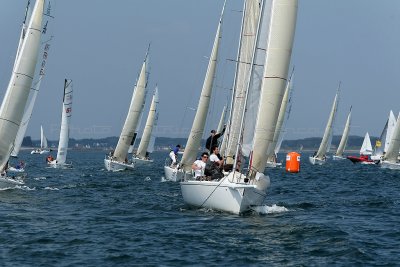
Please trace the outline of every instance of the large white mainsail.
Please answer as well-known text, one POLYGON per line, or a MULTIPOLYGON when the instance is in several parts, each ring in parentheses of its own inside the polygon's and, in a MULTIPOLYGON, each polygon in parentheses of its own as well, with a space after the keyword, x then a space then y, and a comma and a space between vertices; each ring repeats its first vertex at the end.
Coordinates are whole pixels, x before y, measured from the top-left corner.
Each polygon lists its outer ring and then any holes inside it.
POLYGON ((349 135, 350 129, 351 117, 352 107, 350 107, 350 109, 346 122, 341 139, 337 150, 335 154, 335 156, 339 158, 343 158, 343 153, 347 143, 349 135))
POLYGON ((319 163, 317 164, 322 164, 325 162, 326 158, 326 154, 330 147, 332 139, 333 131, 333 126, 337 110, 339 93, 339 89, 338 89, 333 102, 331 110, 326 127, 324 133, 321 143, 317 152, 314 157, 310 157, 310 161, 312 164, 319 163))
POLYGON ((64 90, 62 108, 61 124, 60 131, 60 135, 56 160, 51 163, 57 168, 57 165, 61 166, 66 165, 66 159, 69 140, 69 128, 72 112, 72 103, 73 93, 72 80, 68 79, 65 79, 64 84, 64 90))
POLYGON ((148 72, 148 57, 150 46, 149 46, 139 75, 134 88, 128 113, 124 124, 116 147, 114 153, 110 152, 110 155, 104 159, 104 163, 107 170, 112 171, 120 171, 134 168, 134 162, 129 162, 127 157, 128 151, 136 132, 139 123, 145 102, 148 72))
POLYGON ((387 149, 387 151, 382 160, 392 163, 398 162, 398 159, 400 147, 400 115, 397 119, 397 121, 392 135, 390 143, 387 149))
POLYGON ((144 130, 139 144, 136 156, 140 159, 144 159, 146 158, 146 154, 150 142, 151 136, 156 118, 157 106, 159 102, 158 91, 158 87, 156 87, 154 93, 150 107, 149 113, 146 122, 144 130))
POLYGON ((249 0, 244 2, 244 10, 243 14, 238 54, 233 91, 228 129, 223 141, 223 149, 220 151, 225 155, 227 164, 232 164, 233 160, 239 140, 240 129, 243 111, 245 107, 247 91, 254 54, 255 47, 257 41, 261 7, 259 0, 249 0))
POLYGON ((369 134, 368 131, 365 135, 360 151, 360 155, 371 155, 372 153, 373 152, 371 143, 369 134))
POLYGON ((40 146, 42 150, 45 149, 49 148, 48 147, 48 142, 46 137, 44 133, 43 127, 41 125, 41 144, 40 146))
POLYGON ((201 140, 203 134, 207 116, 209 106, 212 93, 213 85, 217 64, 218 54, 221 37, 221 32, 222 20, 225 6, 225 2, 224 4, 218 25, 214 42, 206 74, 201 93, 199 101, 194 120, 192 126, 180 165, 185 171, 190 171, 193 163, 196 159, 197 154, 200 146, 201 140))
POLYGON ((259 175, 263 173, 267 162, 267 151, 273 140, 280 109, 288 78, 288 73, 294 37, 297 14, 297 0, 272 1, 272 8, 270 30, 268 40, 268 46, 261 91, 259 108, 258 112, 252 151, 252 155, 250 168, 252 169, 251 177, 253 177, 258 173, 259 175))
POLYGON ((389 114, 389 116, 383 129, 379 139, 377 140, 375 145, 373 154, 371 155, 371 159, 376 160, 381 160, 382 157, 384 153, 386 153, 389 146, 394 129, 397 121, 392 110, 391 110, 389 114))
POLYGON ((42 20, 43 16, 44 0, 37 0, 34 7, 26 33, 18 53, 17 59, 15 63, 9 84, 0 109, 0 169, 3 170, 7 163, 20 125, 28 98, 34 75, 39 51, 42 28, 42 20))
POLYGON ((147 79, 148 52, 147 52, 135 87, 133 93, 129 109, 122 131, 115 150, 113 155, 115 160, 119 162, 124 162, 127 156, 127 153, 132 140, 140 118, 142 111, 145 98, 146 91, 147 79))
POLYGON ((222 20, 226 3, 226 0, 225 0, 219 21, 207 69, 195 116, 192 126, 181 161, 178 166, 166 165, 164 166, 165 178, 170 181, 181 181, 184 177, 186 173, 190 174, 191 167, 196 158, 203 134, 212 92, 217 64, 218 54, 221 37, 222 20))

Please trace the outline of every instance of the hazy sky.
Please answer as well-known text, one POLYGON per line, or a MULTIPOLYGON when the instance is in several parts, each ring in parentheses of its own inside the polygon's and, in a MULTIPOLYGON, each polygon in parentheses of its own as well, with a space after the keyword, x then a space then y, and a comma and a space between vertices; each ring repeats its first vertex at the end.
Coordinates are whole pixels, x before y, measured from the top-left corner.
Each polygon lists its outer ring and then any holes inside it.
MULTIPOLYGON (((130 103, 133 86, 137 77, 148 45, 151 41, 150 61, 151 69, 145 113, 146 118, 153 88, 158 84, 160 96, 158 136, 184 137, 184 133, 191 125, 202 85, 223 0, 53 0, 52 9, 55 18, 49 28, 54 36, 49 55, 46 73, 27 132, 35 139, 39 138, 41 123, 49 139, 58 139, 64 78, 72 78, 74 85, 74 96, 71 138, 96 138, 119 135, 130 103)), ((353 105, 352 135, 364 135, 367 130, 373 136, 379 136, 391 108, 397 114, 400 109, 400 94, 398 77, 400 72, 400 0, 299 0, 298 20, 291 65, 296 66, 292 112, 288 125, 287 139, 294 139, 322 135, 339 81, 342 82, 340 101, 335 134, 341 134, 349 108, 353 105)), ((206 136, 211 128, 216 128, 222 108, 228 101, 228 94, 233 82, 234 63, 230 61, 236 57, 243 1, 238 0, 228 0, 223 27, 223 37, 211 116, 206 125, 206 136)), ((27 0, 0 0, 0 96, 3 97, 9 80, 18 42, 20 28, 27 0)))

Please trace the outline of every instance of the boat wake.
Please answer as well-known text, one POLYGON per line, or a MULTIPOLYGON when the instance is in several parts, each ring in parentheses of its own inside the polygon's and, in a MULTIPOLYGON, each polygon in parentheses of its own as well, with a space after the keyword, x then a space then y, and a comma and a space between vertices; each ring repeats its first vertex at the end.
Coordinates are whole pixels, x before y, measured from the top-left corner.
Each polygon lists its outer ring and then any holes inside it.
POLYGON ((287 212, 289 211, 286 207, 282 206, 278 206, 275 204, 274 204, 271 206, 266 205, 258 206, 253 207, 253 210, 260 214, 271 214, 287 212))

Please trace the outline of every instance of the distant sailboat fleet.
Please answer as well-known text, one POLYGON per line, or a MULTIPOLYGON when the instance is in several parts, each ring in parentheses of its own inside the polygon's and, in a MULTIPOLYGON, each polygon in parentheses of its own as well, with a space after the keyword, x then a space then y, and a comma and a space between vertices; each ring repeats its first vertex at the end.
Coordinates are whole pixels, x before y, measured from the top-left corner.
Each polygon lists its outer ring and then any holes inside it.
MULTIPOLYGON (((250 0, 244 1, 231 98, 229 103, 223 107, 218 125, 211 135, 214 139, 203 148, 202 142, 212 101, 220 59, 220 51, 223 47, 223 23, 226 4, 225 0, 220 14, 204 79, 191 127, 180 161, 176 159, 180 145, 172 152, 173 161, 166 160, 164 168, 164 180, 179 183, 184 204, 198 208, 208 208, 236 214, 247 212, 264 203, 270 183, 269 169, 283 166, 278 158, 292 106, 293 78, 294 69, 290 74, 292 51, 296 27, 298 0, 250 0)), ((51 39, 43 42, 42 37, 46 32, 48 23, 43 21, 44 16, 50 17, 50 6, 45 13, 45 0, 36 0, 27 25, 29 2, 26 10, 11 76, 0 109, 0 189, 24 184, 24 176, 11 174, 26 172, 24 165, 10 166, 10 157, 18 157, 44 75, 51 39), (42 45, 43 49, 41 64, 39 58, 42 45), (35 67, 40 64, 40 71, 35 67)), ((155 132, 159 115, 159 95, 158 84, 154 89, 139 144, 135 150, 148 91, 150 45, 149 45, 132 91, 129 107, 115 149, 108 151, 101 162, 108 173, 119 171, 134 171, 137 167, 150 168, 155 165, 150 153, 154 152, 155 132)), ((390 169, 400 169, 399 155, 400 149, 400 121, 391 111, 380 136, 373 148, 369 132, 365 134, 359 155, 344 155, 352 127, 352 107, 350 107, 337 150, 332 156, 334 164, 341 164, 347 159, 354 163, 371 164, 390 169)), ((70 135, 73 95, 72 79, 64 79, 60 132, 56 159, 52 156, 43 127, 40 127, 40 148, 33 149, 30 154, 47 155, 47 164, 49 168, 64 169, 73 167, 72 161, 67 160, 70 135)), ((319 147, 309 159, 312 169, 328 163, 338 108, 341 83, 339 83, 319 147)))

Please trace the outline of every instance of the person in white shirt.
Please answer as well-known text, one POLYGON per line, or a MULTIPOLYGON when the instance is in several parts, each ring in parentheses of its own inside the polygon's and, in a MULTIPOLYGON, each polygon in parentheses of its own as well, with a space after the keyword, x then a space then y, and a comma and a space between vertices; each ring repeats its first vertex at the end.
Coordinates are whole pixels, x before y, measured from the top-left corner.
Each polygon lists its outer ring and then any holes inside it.
POLYGON ((210 161, 213 162, 214 162, 219 166, 217 167, 221 168, 223 164, 223 159, 220 159, 219 154, 219 150, 218 146, 214 146, 213 148, 212 146, 212 153, 210 157, 210 161))
POLYGON ((194 170, 194 178, 197 179, 205 176, 204 173, 205 168, 209 157, 209 155, 207 152, 203 152, 200 159, 196 160, 192 165, 192 170, 194 170))

